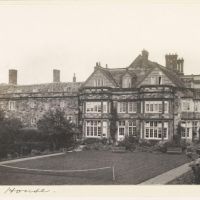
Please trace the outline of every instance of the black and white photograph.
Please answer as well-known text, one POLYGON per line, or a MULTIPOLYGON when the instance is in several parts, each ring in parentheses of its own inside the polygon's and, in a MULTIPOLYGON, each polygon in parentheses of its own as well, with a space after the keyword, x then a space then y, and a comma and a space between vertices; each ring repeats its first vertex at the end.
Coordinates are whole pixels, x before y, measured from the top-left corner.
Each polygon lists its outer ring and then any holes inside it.
MULTIPOLYGON (((42 1, 0 1, 0 158, 0 186, 7 186, 4 193, 17 193, 15 186, 39 186, 43 185, 50 186, 99 186, 172 185, 200 185, 200 2, 147 1, 102 1, 98 0, 72 1, 42 1)), ((39 188, 37 192, 46 193, 45 188, 39 188)))

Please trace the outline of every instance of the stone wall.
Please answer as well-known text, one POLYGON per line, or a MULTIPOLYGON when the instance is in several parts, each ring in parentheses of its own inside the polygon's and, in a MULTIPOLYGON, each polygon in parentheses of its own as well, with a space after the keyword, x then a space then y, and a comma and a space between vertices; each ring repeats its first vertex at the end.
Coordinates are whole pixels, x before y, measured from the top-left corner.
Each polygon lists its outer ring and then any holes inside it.
POLYGON ((36 123, 48 110, 53 109, 60 108, 64 110, 67 118, 71 118, 71 120, 75 123, 77 123, 78 117, 78 96, 76 95, 59 95, 61 94, 56 95, 46 94, 46 96, 42 94, 40 94, 39 98, 37 95, 36 97, 28 95, 23 94, 24 96, 25 97, 15 96, 7 98, 0 98, 0 103, 1 109, 5 111, 6 117, 13 117, 18 118, 22 121, 24 126, 27 127, 36 126, 31 121, 35 118, 36 123), (11 101, 15 102, 15 109, 13 110, 9 110, 9 102, 11 101))

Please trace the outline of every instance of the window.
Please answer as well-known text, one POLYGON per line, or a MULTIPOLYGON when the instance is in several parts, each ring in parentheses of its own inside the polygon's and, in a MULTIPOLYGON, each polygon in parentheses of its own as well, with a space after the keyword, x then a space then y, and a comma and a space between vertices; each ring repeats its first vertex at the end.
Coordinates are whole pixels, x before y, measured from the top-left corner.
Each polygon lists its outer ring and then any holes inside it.
POLYGON ((72 116, 68 116, 66 117, 69 122, 72 122, 72 116))
POLYGON ((103 126, 102 135, 103 137, 107 137, 107 121, 103 121, 103 126))
POLYGON ((45 105, 45 110, 49 110, 49 104, 47 102, 45 105))
POLYGON ((63 108, 65 107, 65 102, 61 101, 60 103, 60 107, 63 108))
MULTIPOLYGON (((163 105, 162 101, 146 101, 145 104, 145 112, 148 113, 162 113, 163 111, 163 105)), ((164 113, 168 113, 169 111, 169 103, 170 102, 166 101, 164 103, 164 113)))
POLYGON ((133 121, 129 121, 128 124, 128 134, 134 136, 138 135, 136 133, 136 121, 135 120, 133 121))
POLYGON ((168 113, 169 111, 169 105, 168 107, 169 104, 166 100, 164 103, 164 113, 168 113))
POLYGON ((9 101, 9 106, 8 104, 9 110, 11 110, 12 111, 16 109, 16 102, 14 101, 9 101))
POLYGON ((181 130, 181 137, 184 138, 192 138, 192 134, 189 133, 192 133, 193 129, 193 125, 197 126, 195 125, 198 125, 194 122, 190 121, 182 121, 181 124, 182 129, 181 130))
POLYGON ((194 111, 197 112, 198 110, 198 104, 196 102, 194 105, 194 111))
POLYGON ((195 101, 194 104, 194 111, 196 112, 200 112, 200 102, 199 101, 195 101))
POLYGON ((189 111, 190 110, 190 106, 189 102, 183 102, 183 111, 189 111))
POLYGON ((125 77, 123 78, 122 87, 125 88, 131 88, 131 77, 125 77))
POLYGON ((119 121, 118 130, 119 137, 120 136, 124 136, 125 134, 125 121, 119 121))
POLYGON ((108 102, 103 102, 103 113, 107 113, 108 111, 108 102))
POLYGON ((136 113, 137 111, 137 102, 128 102, 128 112, 131 113, 136 113))
POLYGON ((86 113, 101 113, 101 102, 86 102, 86 113))
POLYGON ((181 133, 181 136, 184 137, 186 137, 185 130, 185 129, 184 127, 181 133))
POLYGON ((32 93, 37 93, 38 92, 38 88, 34 88, 32 91, 34 92, 32 93))
POLYGON ((150 77, 150 84, 154 85, 155 83, 156 85, 156 77, 150 77))
POLYGON ((101 121, 95 121, 89 120, 91 121, 86 121, 86 137, 101 137, 101 121))
MULTIPOLYGON (((162 139, 162 122, 160 121, 146 121, 145 124, 145 138, 148 139, 162 139)), ((163 125, 163 138, 166 139, 168 138, 168 122, 164 122, 163 125)))
POLYGON ((125 113, 126 111, 126 102, 118 102, 118 112, 121 113, 125 113))
POLYGON ((192 101, 190 100, 183 100, 182 103, 182 110, 185 111, 192 111, 192 101))
POLYGON ((94 80, 94 86, 97 87, 104 86, 104 80, 102 78, 98 78, 94 80))
POLYGON ((30 105, 30 106, 32 109, 35 108, 35 102, 31 102, 30 105))
POLYGON ((198 121, 193 121, 192 124, 192 133, 194 137, 197 137, 198 129, 199 131, 198 121))
POLYGON ((31 118, 31 126, 36 126, 36 118, 32 117, 34 118, 31 118))

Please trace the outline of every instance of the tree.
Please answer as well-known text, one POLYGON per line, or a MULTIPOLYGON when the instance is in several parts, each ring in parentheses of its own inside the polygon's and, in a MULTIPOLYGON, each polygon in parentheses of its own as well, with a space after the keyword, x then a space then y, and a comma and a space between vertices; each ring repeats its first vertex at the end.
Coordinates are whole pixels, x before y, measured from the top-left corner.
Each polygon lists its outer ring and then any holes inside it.
POLYGON ((177 134, 173 135, 173 142, 176 143, 174 144, 179 146, 181 141, 181 136, 183 129, 182 125, 181 127, 181 122, 179 122, 177 128, 177 134))
POLYGON ((4 111, 0 110, 0 157, 6 157, 8 153, 14 153, 15 151, 15 143, 17 136, 19 132, 22 127, 22 124, 20 120, 15 118, 6 118, 5 115, 4 111))
POLYGON ((118 118, 117 111, 113 104, 111 106, 111 113, 110 128, 110 135, 113 141, 115 142, 116 138, 117 126, 117 122, 118 118))
POLYGON ((58 108, 56 109, 47 111, 43 116, 38 122, 37 124, 38 128, 42 133, 47 135, 50 143, 51 144, 53 149, 58 149, 60 148, 72 146, 74 142, 74 134, 76 129, 75 125, 68 120, 66 119, 64 111, 58 108))

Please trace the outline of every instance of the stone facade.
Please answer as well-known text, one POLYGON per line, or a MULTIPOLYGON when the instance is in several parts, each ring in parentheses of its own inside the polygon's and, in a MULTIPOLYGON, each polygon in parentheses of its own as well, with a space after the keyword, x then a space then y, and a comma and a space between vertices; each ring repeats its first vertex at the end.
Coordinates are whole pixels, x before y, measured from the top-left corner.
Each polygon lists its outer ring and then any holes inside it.
POLYGON ((51 109, 60 108, 64 110, 67 118, 73 122, 77 124, 78 122, 78 88, 80 87, 81 83, 74 82, 76 83, 53 83, 47 84, 22 86, 6 85, 1 85, 0 102, 0 108, 6 112, 6 117, 14 117, 20 119, 23 123, 24 127, 37 127, 37 122, 47 111, 51 109))
POLYGON ((173 139, 173 135, 177 134, 177 128, 180 124, 182 128, 182 138, 187 139, 199 139, 200 127, 200 89, 200 76, 196 75, 184 75, 183 59, 178 59, 178 55, 166 55, 166 66, 162 66, 155 62, 149 60, 147 51, 143 50, 141 55, 137 56, 135 60, 126 68, 113 68, 103 67, 97 62, 93 72, 84 83, 76 82, 75 74, 72 82, 64 83, 60 81, 60 74, 59 70, 54 70, 53 83, 33 85, 17 85, 17 72, 15 71, 11 81, 7 84, 0 85, 0 108, 5 111, 7 117, 16 117, 23 121, 24 127, 37 127, 37 121, 43 116, 46 111, 60 107, 65 111, 66 117, 78 125, 82 125, 82 136, 85 138, 109 138, 111 135, 110 125, 113 117, 113 110, 116 110, 116 126, 117 130, 115 134, 117 140, 121 140, 127 135, 131 135, 138 136, 143 139, 154 140, 169 140, 173 139))

